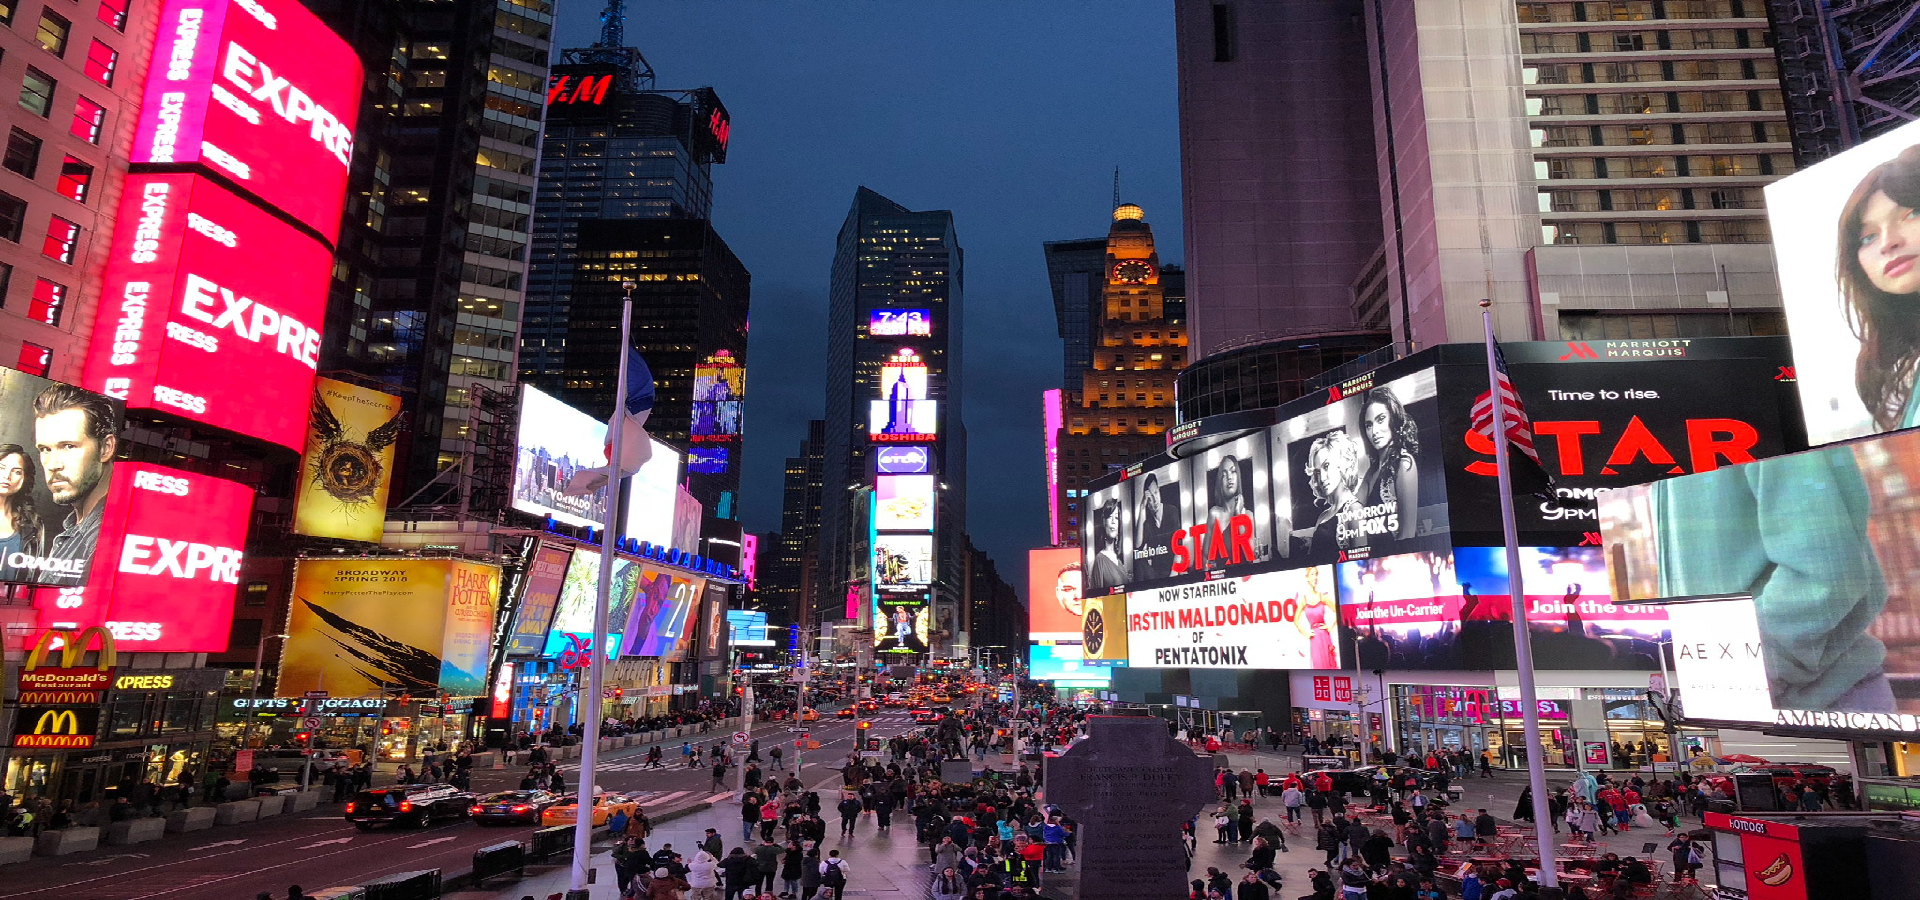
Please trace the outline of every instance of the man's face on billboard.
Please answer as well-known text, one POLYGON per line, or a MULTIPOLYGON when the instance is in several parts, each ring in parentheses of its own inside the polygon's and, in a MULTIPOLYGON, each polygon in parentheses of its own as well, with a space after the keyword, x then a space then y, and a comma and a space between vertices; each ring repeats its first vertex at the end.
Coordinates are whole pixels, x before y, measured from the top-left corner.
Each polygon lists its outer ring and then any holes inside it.
POLYGON ((1151 521, 1156 525, 1160 523, 1163 510, 1163 502, 1158 485, 1150 481, 1143 492, 1143 497, 1146 511, 1151 521))
POLYGON ((1056 584, 1056 599, 1063 608, 1076 617, 1081 616, 1083 612, 1082 601, 1082 573, 1077 568, 1060 572, 1056 584))
POLYGON ((103 441, 88 434, 88 419, 84 409, 68 408, 35 419, 36 443, 48 488, 57 504, 68 505, 79 503, 91 494, 104 478, 114 449, 112 439, 103 441))

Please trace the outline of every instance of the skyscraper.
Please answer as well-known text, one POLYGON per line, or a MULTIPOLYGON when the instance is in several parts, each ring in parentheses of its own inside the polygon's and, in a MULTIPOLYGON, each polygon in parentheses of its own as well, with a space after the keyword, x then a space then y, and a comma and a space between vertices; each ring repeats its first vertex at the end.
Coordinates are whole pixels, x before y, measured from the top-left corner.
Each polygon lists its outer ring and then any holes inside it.
POLYGON ((1062 387, 1076 387, 1081 373, 1091 365, 1093 336, 1100 306, 1100 298, 1105 283, 1107 240, 1105 237, 1045 242, 1044 251, 1056 314, 1057 330, 1064 344, 1062 387))
MULTIPOLYGON (((938 632, 942 622, 959 622, 965 582, 965 437, 959 389, 962 356, 963 256, 949 210, 914 211, 861 186, 839 233, 830 279, 820 558, 814 602, 821 623, 847 623, 846 596, 871 597, 876 584, 875 561, 883 552, 906 558, 903 568, 887 576, 901 589, 889 615, 927 616, 928 632, 938 632), (872 541, 877 451, 884 449, 922 460, 909 477, 923 473, 931 480, 930 537, 910 536, 883 548, 872 541), (917 586, 922 575, 930 575, 925 589, 917 586)), ((883 624, 872 620, 875 602, 861 603, 859 620, 881 634, 883 624)))
POLYGON ((763 545, 761 570, 762 596, 767 602, 770 618, 804 631, 814 623, 812 603, 803 601, 811 594, 813 564, 818 554, 818 537, 822 497, 824 420, 814 419, 807 422, 807 434, 798 447, 797 454, 785 460, 781 528, 776 542, 763 545))

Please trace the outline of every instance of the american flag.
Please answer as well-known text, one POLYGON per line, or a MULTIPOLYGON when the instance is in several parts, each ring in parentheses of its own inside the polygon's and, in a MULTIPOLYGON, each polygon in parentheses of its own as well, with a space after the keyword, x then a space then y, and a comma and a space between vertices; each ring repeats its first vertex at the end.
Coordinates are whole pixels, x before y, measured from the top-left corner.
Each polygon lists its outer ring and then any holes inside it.
MULTIPOLYGON (((1536 450, 1532 425, 1523 403, 1512 384, 1504 356, 1496 342, 1492 347, 1497 370, 1497 381, 1501 395, 1507 438, 1511 446, 1530 458, 1535 464, 1544 467, 1536 450)), ((1471 429, 1491 440, 1495 437, 1493 391, 1487 391, 1478 396, 1471 410, 1471 429)))

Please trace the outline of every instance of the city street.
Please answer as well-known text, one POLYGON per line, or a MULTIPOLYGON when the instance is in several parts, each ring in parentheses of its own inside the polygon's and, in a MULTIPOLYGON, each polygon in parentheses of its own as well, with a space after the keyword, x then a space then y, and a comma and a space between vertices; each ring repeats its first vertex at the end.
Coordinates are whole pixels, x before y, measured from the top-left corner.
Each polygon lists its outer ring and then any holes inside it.
MULTIPOLYGON (((393 873, 438 868, 448 877, 468 870, 475 849, 504 841, 528 839, 531 827, 483 827, 464 820, 446 821, 423 829, 358 831, 343 820, 338 805, 324 804, 314 811, 184 835, 128 847, 103 847, 95 852, 57 858, 40 858, 6 868, 0 900, 144 900, 229 900, 268 891, 279 897, 290 884, 312 891, 331 886, 362 883, 393 873)), ((603 757, 608 767, 597 781, 608 792, 649 792, 642 810, 656 819, 702 808, 715 799, 709 767, 641 771, 646 746, 626 748, 603 757)), ((803 759, 809 785, 825 774, 823 767, 835 767, 851 748, 855 722, 836 718, 809 724, 822 746, 803 759)), ((524 766, 474 770, 474 793, 516 788, 524 766)), ((792 763, 790 723, 762 723, 753 729, 765 756, 775 740, 787 742, 787 763, 792 763)), ((912 724, 904 713, 873 717, 875 736, 892 736, 912 724)), ((669 764, 677 759, 680 738, 662 742, 669 764)), ((709 746, 729 733, 715 730, 694 741, 709 746)), ((577 777, 578 760, 562 764, 571 785, 577 777)), ((376 788, 390 783, 390 777, 376 778, 376 788)))

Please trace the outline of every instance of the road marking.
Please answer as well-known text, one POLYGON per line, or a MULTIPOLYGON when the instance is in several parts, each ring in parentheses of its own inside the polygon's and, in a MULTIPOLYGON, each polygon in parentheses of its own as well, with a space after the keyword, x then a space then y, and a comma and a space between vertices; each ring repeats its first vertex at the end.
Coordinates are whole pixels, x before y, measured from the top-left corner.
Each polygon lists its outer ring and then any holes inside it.
POLYGON ((691 790, 673 792, 664 796, 654 797, 643 801, 641 806, 652 806, 668 803, 693 793, 691 790))
POLYGON ((411 845, 406 849, 418 849, 438 844, 457 840, 459 836, 449 836, 423 842, 417 844, 411 845))
POLYGON ((725 801, 730 801, 734 798, 731 791, 714 794, 703 801, 710 804, 725 801))
POLYGON ((205 850, 221 847, 238 845, 246 843, 248 839, 234 839, 201 846, 197 848, 192 848, 196 851, 205 850))
POLYGON ((67 863, 68 866, 98 866, 124 859, 144 859, 149 858, 150 854, 138 853, 122 854, 108 856, 86 861, 67 863))
POLYGON ((351 836, 341 838, 323 841, 302 846, 298 849, 306 850, 335 844, 341 844, 350 843, 353 839, 351 836))

